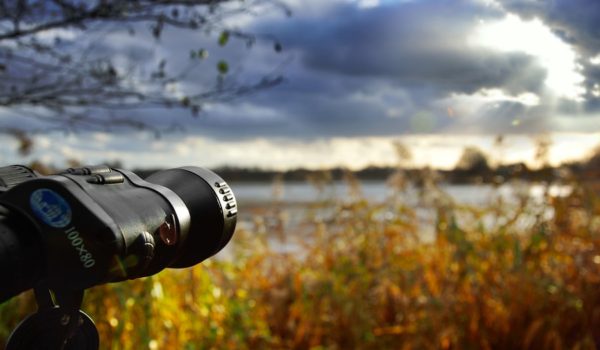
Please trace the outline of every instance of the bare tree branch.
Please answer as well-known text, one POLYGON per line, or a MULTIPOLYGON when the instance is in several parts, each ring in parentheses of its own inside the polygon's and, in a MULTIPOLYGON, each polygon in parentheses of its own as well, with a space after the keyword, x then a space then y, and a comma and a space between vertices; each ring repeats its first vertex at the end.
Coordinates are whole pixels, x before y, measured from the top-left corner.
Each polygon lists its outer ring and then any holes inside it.
POLYGON ((160 61, 155 70, 148 75, 141 74, 134 59, 130 60, 130 68, 115 65, 112 57, 102 54, 96 43, 113 28, 128 28, 133 36, 142 23, 147 23, 152 36, 157 44, 165 28, 221 33, 220 44, 224 45, 229 37, 238 38, 250 46, 257 40, 266 40, 275 44, 276 52, 282 48, 273 37, 260 37, 225 25, 226 19, 243 14, 260 15, 260 11, 275 8, 289 14, 289 10, 277 0, 138 0, 126 1, 108 0, 86 1, 64 0, 0 0, 0 109, 21 112, 23 117, 45 123, 43 128, 0 125, 0 133, 8 133, 19 138, 22 133, 58 129, 77 130, 118 130, 125 129, 148 130, 157 134, 181 128, 175 120, 168 127, 153 125, 151 121, 123 116, 124 112, 144 108, 170 108, 187 109, 194 117, 200 113, 204 104, 210 102, 227 102, 234 98, 279 84, 282 80, 281 75, 272 72, 252 83, 238 84, 225 65, 220 65, 215 86, 200 88, 196 91, 170 92, 168 88, 184 80, 199 64, 197 59, 178 71, 167 71, 165 60, 160 61), (97 40, 78 39, 70 41, 61 38, 58 31, 92 37, 97 40))

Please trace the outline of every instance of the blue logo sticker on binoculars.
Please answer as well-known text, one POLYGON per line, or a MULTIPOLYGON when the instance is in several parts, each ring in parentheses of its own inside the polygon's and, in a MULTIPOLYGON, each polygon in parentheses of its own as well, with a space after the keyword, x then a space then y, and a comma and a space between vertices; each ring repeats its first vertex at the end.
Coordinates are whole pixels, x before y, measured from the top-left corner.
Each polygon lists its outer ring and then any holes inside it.
POLYGON ((69 225, 72 219, 72 212, 69 205, 65 199, 55 192, 49 189, 38 189, 31 194, 30 199, 30 205, 35 215, 41 220, 48 225, 55 228, 63 228, 69 225))

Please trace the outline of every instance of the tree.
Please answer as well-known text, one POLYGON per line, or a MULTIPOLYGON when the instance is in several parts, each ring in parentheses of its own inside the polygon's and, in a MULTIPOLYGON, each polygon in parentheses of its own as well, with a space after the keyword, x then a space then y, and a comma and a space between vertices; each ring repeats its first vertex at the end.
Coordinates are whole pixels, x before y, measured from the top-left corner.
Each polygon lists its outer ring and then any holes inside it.
POLYGON ((225 46, 231 38, 238 38, 251 47, 257 39, 269 40, 278 53, 282 46, 272 38, 263 38, 226 26, 227 19, 244 14, 260 14, 274 6, 289 14, 289 10, 277 0, 89 0, 0 0, 0 115, 11 111, 19 114, 17 118, 28 118, 29 124, 13 122, 0 126, 0 133, 10 133, 21 140, 22 150, 27 151, 29 133, 54 129, 65 130, 102 130, 133 129, 148 130, 159 133, 177 128, 177 124, 159 126, 142 118, 123 117, 123 112, 142 108, 163 107, 186 109, 194 116, 199 114, 207 101, 225 101, 235 97, 281 83, 281 77, 275 74, 264 76, 254 82, 242 84, 229 77, 229 65, 225 60, 217 63, 216 82, 207 88, 174 92, 168 90, 199 65, 208 53, 206 49, 189 48, 190 52, 176 53, 189 56, 190 64, 177 70, 168 66, 168 57, 158 61, 150 71, 136 67, 135 58, 128 58, 128 62, 116 62, 115 58, 103 53, 95 39, 117 31, 158 42, 168 27, 211 34, 216 32, 218 45, 225 46))
POLYGON ((488 172, 490 169, 489 163, 486 155, 478 148, 473 146, 470 146, 465 148, 463 152, 456 165, 456 169, 470 173, 481 174, 488 172))
POLYGON ((600 145, 598 145, 591 151, 588 159, 586 163, 586 167, 591 170, 593 170, 600 174, 600 145))

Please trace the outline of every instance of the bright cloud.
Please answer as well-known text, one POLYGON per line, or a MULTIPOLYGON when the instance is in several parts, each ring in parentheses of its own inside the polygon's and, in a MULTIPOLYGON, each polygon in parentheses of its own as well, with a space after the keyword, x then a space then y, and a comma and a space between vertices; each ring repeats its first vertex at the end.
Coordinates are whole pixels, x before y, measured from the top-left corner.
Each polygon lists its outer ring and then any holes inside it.
POLYGON ((523 52, 538 58, 543 67, 547 69, 548 73, 545 83, 547 87, 559 97, 565 97, 580 102, 585 91, 582 85, 584 78, 577 63, 577 54, 573 48, 552 33, 551 29, 538 19, 534 19, 525 21, 514 15, 510 14, 501 20, 492 22, 481 21, 480 25, 476 28, 473 35, 470 39, 473 44, 489 47, 499 51, 508 52, 523 52))

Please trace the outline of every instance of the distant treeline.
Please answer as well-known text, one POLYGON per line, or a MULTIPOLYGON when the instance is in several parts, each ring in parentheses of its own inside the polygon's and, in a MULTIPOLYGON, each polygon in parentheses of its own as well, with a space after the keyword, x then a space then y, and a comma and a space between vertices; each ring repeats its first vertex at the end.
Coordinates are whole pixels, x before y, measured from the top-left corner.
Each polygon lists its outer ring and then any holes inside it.
MULTIPOLYGON (((600 181, 600 159, 592 159, 587 162, 565 164, 558 167, 547 166, 539 169, 530 169, 523 163, 504 165, 495 168, 487 167, 458 168, 451 170, 435 170, 436 175, 442 181, 450 183, 499 183, 514 179, 520 179, 530 181, 550 181, 566 177, 574 178, 589 181, 600 181)), ((300 181, 305 181, 313 179, 324 179, 332 181, 342 180, 350 175, 360 180, 370 180, 383 181, 388 179, 397 172, 401 172, 406 178, 417 184, 423 181, 425 174, 431 174, 430 169, 401 169, 393 167, 376 167, 372 166, 356 171, 350 171, 344 168, 334 168, 323 170, 314 170, 301 168, 284 171, 268 170, 256 168, 246 168, 224 167, 212 169, 229 182, 271 182, 276 179, 289 182, 300 181)), ((134 171, 142 177, 146 177, 158 169, 139 169, 134 171)))

